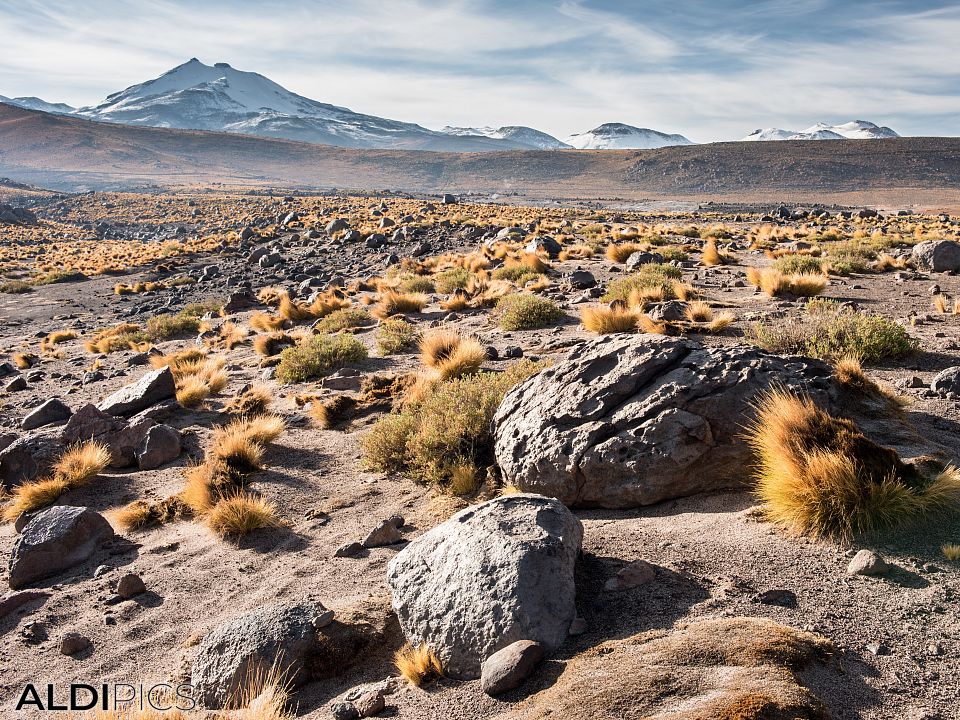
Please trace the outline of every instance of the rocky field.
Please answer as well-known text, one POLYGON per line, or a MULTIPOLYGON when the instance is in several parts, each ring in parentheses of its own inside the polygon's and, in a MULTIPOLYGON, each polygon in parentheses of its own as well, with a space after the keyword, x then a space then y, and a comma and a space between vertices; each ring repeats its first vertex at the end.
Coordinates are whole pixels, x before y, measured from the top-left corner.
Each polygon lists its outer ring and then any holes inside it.
POLYGON ((960 667, 960 268, 960 220, 946 215, 884 214, 862 208, 718 206, 696 212, 655 214, 600 208, 474 204, 446 196, 235 193, 223 191, 59 194, 8 184, 0 193, 1 552, 9 557, 0 607, 2 717, 46 717, 35 704, 15 710, 28 683, 68 694, 70 683, 157 685, 156 704, 184 711, 76 711, 76 718, 541 718, 896 718, 913 720, 957 717, 960 667))

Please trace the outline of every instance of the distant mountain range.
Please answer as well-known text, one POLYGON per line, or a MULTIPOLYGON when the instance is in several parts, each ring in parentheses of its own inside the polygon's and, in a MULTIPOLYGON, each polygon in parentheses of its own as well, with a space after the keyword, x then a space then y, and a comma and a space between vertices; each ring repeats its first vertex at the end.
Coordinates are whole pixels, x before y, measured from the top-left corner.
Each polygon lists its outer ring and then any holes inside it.
POLYGON ((882 127, 870 122, 861 120, 856 120, 840 125, 830 125, 821 122, 805 130, 799 132, 777 128, 758 129, 741 140, 745 141, 816 140, 871 139, 882 139, 900 137, 897 133, 888 127, 882 127))
MULTIPOLYGON (((0 98, 0 103, 61 115, 70 115, 90 120, 127 125, 236 133, 353 148, 421 150, 459 152, 583 149, 647 149, 694 144, 684 136, 620 123, 607 123, 560 140, 544 132, 526 126, 482 127, 448 127, 435 131, 419 125, 357 113, 349 109, 299 96, 258 73, 238 71, 225 62, 208 66, 194 58, 158 77, 113 94, 97 105, 78 109, 62 103, 50 103, 36 97, 0 98)), ((834 126, 821 123, 801 132, 773 128, 755 131, 742 140, 781 140, 864 139, 899 137, 894 131, 862 120, 834 126)))

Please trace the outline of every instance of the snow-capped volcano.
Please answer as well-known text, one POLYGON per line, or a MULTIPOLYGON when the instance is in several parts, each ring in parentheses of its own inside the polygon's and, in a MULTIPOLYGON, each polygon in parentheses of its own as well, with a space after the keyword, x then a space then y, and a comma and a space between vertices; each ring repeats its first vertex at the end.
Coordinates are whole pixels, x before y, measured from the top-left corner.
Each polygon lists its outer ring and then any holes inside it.
POLYGON ((476 134, 460 135, 431 130, 418 125, 353 112, 346 108, 320 102, 298 95, 257 73, 240 71, 223 62, 208 66, 194 58, 159 77, 111 95, 97 106, 81 108, 76 114, 89 119, 125 124, 241 133, 358 148, 418 149, 452 151, 482 151, 539 148, 540 144, 529 144, 517 133, 511 137, 476 134))
POLYGON ((640 128, 620 123, 606 123, 585 133, 575 134, 565 138, 564 142, 575 148, 582 149, 648 149, 679 145, 688 145, 693 144, 690 140, 680 134, 668 134, 645 128, 640 128))
POLYGON ((741 141, 812 140, 872 139, 894 138, 900 136, 888 127, 882 127, 870 122, 861 120, 855 120, 841 125, 831 125, 820 122, 809 128, 798 132, 776 128, 757 129, 741 141))
POLYGON ((499 128, 485 127, 457 127, 447 126, 442 128, 441 132, 462 137, 473 136, 479 136, 514 142, 524 147, 543 149, 565 149, 571 146, 544 132, 525 126, 504 126, 499 128))
POLYGON ((24 97, 10 98, 0 95, 0 103, 12 105, 32 110, 36 110, 56 114, 71 114, 75 112, 75 108, 64 103, 50 103, 36 97, 24 97))

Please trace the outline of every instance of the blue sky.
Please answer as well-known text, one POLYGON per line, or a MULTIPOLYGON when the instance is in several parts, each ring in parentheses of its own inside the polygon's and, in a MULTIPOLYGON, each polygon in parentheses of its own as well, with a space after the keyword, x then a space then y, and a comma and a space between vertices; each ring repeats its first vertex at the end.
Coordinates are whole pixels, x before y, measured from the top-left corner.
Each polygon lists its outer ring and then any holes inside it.
POLYGON ((0 95, 31 95, 75 105, 95 104, 107 94, 158 75, 194 56, 207 63, 226 61, 238 69, 260 72, 297 93, 363 112, 439 128, 444 125, 531 125, 560 137, 610 121, 682 133, 697 142, 736 139, 757 128, 773 126, 799 130, 820 121, 872 120, 908 135, 960 135, 960 2, 882 0, 873 2, 813 0, 616 2, 605 0, 509 2, 501 0, 385 0, 244 2, 160 0, 151 2, 27 0, 0 0, 0 95))

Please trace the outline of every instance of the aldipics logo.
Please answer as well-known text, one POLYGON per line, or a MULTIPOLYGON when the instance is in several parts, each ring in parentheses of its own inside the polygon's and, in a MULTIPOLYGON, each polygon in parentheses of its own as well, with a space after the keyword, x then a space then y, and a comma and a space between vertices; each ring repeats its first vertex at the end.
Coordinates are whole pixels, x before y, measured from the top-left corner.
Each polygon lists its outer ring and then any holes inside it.
POLYGON ((80 711, 96 709, 105 711, 150 710, 160 712, 175 711, 190 711, 197 707, 192 686, 188 684, 174 685, 162 682, 153 685, 118 683, 94 685, 83 683, 72 683, 61 687, 53 684, 41 685, 30 683, 24 687, 16 704, 16 710, 36 709, 49 712, 64 711, 80 711))

